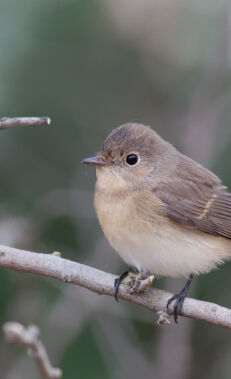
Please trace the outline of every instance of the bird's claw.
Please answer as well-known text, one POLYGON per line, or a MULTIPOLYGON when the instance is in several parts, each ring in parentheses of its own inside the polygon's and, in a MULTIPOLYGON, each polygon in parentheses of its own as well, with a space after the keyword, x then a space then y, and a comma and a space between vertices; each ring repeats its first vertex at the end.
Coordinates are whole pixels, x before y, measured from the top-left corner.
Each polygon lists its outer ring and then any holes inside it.
POLYGON ((178 319, 178 315, 180 315, 182 310, 183 305, 186 295, 184 293, 180 292, 181 293, 176 294, 169 299, 167 303, 167 309, 168 309, 170 304, 175 300, 176 300, 174 305, 173 310, 174 320, 177 325, 178 319))
POLYGON ((173 310, 174 320, 177 325, 178 315, 180 315, 181 314, 184 301, 186 297, 192 280, 194 276, 193 274, 190 274, 185 286, 179 293, 174 295, 168 300, 167 304, 167 308, 168 310, 169 306, 172 302, 172 301, 176 300, 174 305, 173 310))
POLYGON ((123 272, 120 276, 115 279, 114 284, 115 291, 114 294, 116 300, 118 303, 118 297, 119 287, 121 283, 123 280, 124 279, 129 275, 129 270, 127 270, 123 272))

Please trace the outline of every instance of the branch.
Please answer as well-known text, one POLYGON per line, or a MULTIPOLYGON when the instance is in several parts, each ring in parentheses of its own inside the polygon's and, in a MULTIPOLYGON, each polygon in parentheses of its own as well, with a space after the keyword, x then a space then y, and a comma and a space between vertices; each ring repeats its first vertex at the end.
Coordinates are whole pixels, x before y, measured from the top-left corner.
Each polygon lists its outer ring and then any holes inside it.
MULTIPOLYGON (((49 277, 73 284, 79 285, 99 294, 114 296, 114 284, 115 276, 97 269, 68 260, 61 258, 57 253, 51 254, 36 253, 17 249, 0 245, 0 267, 7 268, 16 271, 41 275, 45 277, 49 277)), ((173 294, 161 290, 152 288, 147 292, 143 294, 131 294, 127 285, 122 283, 118 296, 119 298, 143 307, 153 312, 158 312, 164 320, 159 319, 159 324, 168 324, 167 319, 167 313, 173 315, 173 306, 171 305, 168 313, 166 307, 167 301, 173 294)), ((222 326, 231 329, 231 310, 212 303, 187 298, 184 303, 182 312, 182 316, 205 321, 213 324, 222 326)))
POLYGON ((46 379, 54 379, 61 378, 62 373, 59 368, 54 368, 51 364, 46 350, 42 342, 38 339, 39 333, 39 328, 33 325, 26 328, 18 322, 6 322, 3 327, 3 331, 8 342, 22 344, 28 346, 28 354, 36 359, 37 364, 41 372, 46 379))
POLYGON ((1 130, 16 126, 35 126, 46 125, 50 125, 51 121, 52 120, 48 117, 21 117, 9 118, 3 117, 5 118, 0 119, 0 130, 1 130))

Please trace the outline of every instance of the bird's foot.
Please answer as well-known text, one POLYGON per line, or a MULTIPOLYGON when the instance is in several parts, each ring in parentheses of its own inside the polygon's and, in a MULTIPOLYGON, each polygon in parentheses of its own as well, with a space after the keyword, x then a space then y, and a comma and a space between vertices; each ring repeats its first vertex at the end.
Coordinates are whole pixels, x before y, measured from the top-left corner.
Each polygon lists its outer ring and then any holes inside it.
POLYGON ((118 303, 118 297, 119 287, 123 280, 129 275, 130 271, 131 270, 127 270, 123 272, 120 276, 115 279, 114 284, 115 291, 114 294, 116 300, 118 303))
POLYGON ((115 298, 118 303, 118 297, 119 287, 123 280, 126 279, 126 283, 129 287, 130 293, 141 293, 147 291, 150 287, 154 279, 154 277, 152 274, 151 276, 142 274, 133 269, 129 269, 121 274, 118 278, 115 279, 115 298))
POLYGON ((173 310, 174 319, 175 323, 177 323, 178 317, 181 313, 183 305, 186 295, 181 291, 180 293, 176 294, 169 299, 167 303, 167 307, 168 309, 172 301, 176 300, 174 306, 174 312, 173 310))
POLYGON ((181 315, 183 304, 188 292, 189 288, 190 285, 193 278, 193 275, 191 274, 184 288, 177 294, 176 294, 169 299, 167 303, 167 309, 168 309, 170 304, 175 300, 176 300, 174 304, 173 311, 174 319, 175 323, 177 323, 178 317, 178 315, 181 315))

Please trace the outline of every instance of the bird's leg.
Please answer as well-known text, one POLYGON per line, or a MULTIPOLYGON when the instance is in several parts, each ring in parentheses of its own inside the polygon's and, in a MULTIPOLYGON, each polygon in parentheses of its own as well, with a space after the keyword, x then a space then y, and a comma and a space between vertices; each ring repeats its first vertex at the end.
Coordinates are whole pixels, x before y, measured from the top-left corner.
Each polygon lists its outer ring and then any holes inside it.
POLYGON ((192 280, 194 276, 193 274, 190 274, 189 278, 186 283, 183 289, 177 294, 176 294, 169 299, 167 303, 167 307, 168 309, 172 301, 176 300, 174 306, 174 317, 175 323, 177 323, 178 315, 181 314, 182 309, 184 301, 186 297, 192 280))
POLYGON ((141 273, 137 271, 137 270, 133 268, 129 268, 128 270, 122 273, 119 277, 115 279, 115 298, 117 302, 118 300, 118 295, 119 287, 121 283, 125 278, 129 277, 129 279, 126 284, 130 287, 130 293, 139 293, 144 292, 149 289, 154 279, 154 275, 150 276, 147 274, 141 273))
POLYGON ((123 280, 124 279, 128 276, 131 270, 130 271, 130 267, 129 269, 125 271, 121 274, 120 275, 120 276, 115 279, 114 284, 115 290, 114 295, 117 302, 118 302, 118 297, 119 287, 121 283, 123 280))

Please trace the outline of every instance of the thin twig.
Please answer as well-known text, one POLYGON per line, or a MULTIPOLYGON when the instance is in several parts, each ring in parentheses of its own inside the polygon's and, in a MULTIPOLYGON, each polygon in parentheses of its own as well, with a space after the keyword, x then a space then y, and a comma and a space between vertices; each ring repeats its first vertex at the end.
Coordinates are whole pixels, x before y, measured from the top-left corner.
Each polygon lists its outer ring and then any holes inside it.
POLYGON ((3 327, 3 331, 8 342, 22 344, 28 346, 28 355, 34 357, 41 372, 46 379, 54 379, 61 378, 63 372, 58 368, 54 368, 51 364, 46 350, 43 344, 38 338, 40 332, 37 326, 32 325, 26 328, 21 324, 17 322, 6 322, 3 327))
POLYGON ((52 120, 48 117, 21 117, 9 118, 5 117, 1 119, 0 120, 0 130, 1 130, 16 126, 40 126, 44 125, 45 126, 50 125, 51 121, 52 120))
MULTIPOLYGON (((51 277, 62 281, 68 283, 79 285, 99 294, 114 296, 114 284, 115 276, 97 269, 65 259, 56 255, 30 252, 0 245, 0 267, 7 268, 16 271, 38 274, 47 277, 51 277)), ((213 303, 187 298, 184 303, 182 312, 182 316, 200 320, 231 329, 231 310, 213 303)), ((153 312, 162 311, 167 313, 166 305, 168 300, 173 294, 161 290, 152 288, 143 294, 131 294, 126 284, 120 286, 119 298, 141 306, 153 312)), ((173 306, 170 304, 169 314, 173 315, 173 306)))

